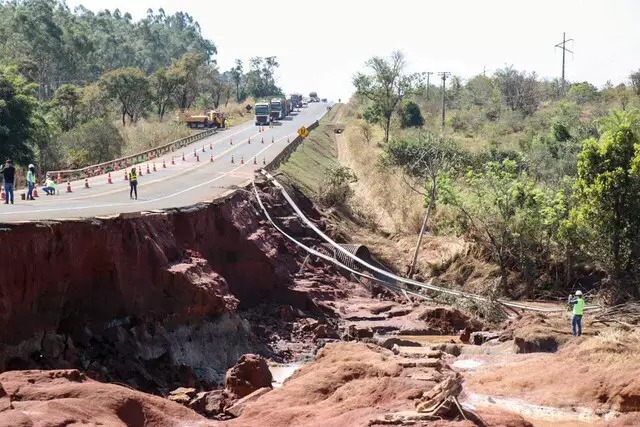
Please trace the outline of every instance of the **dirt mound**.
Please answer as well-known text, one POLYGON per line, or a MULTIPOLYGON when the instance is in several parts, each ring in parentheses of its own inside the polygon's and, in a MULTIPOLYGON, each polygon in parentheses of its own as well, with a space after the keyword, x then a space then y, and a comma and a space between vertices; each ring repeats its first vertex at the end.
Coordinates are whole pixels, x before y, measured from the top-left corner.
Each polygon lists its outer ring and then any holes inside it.
POLYGON ((11 399, 11 407, 4 410, 0 404, 0 426, 12 427, 17 426, 44 425, 51 426, 76 425, 141 426, 147 425, 156 427, 185 426, 213 426, 214 424, 187 408, 159 397, 149 395, 116 385, 105 384, 88 379, 78 371, 74 370, 59 371, 16 371, 6 372, 0 375, 0 381, 11 399))
POLYGON ((426 321, 427 327, 437 331, 442 335, 453 335, 458 334, 463 329, 468 328, 477 330, 482 326, 480 322, 456 308, 448 307, 428 307, 417 317, 421 320, 426 321))
POLYGON ((261 388, 271 388, 271 384, 273 380, 272 375, 265 359, 254 354, 246 354, 241 356, 236 365, 228 370, 225 379, 225 388, 231 393, 240 398, 244 397, 261 388))

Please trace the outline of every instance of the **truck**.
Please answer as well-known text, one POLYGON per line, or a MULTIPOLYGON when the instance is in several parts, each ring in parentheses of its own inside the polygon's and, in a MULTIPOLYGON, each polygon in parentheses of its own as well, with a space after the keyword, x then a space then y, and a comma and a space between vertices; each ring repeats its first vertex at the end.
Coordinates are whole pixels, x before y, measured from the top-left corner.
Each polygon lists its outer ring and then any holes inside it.
POLYGON ((226 116, 222 113, 220 113, 215 110, 205 110, 200 113, 190 113, 188 112, 178 113, 178 121, 185 124, 191 128, 226 128, 226 116))
POLYGON ((281 120, 285 118, 287 114, 286 109, 286 100, 283 98, 274 98, 270 101, 271 111, 271 116, 272 120, 281 120))
POLYGON ((255 125, 269 125, 272 121, 271 110, 271 106, 270 102, 257 102, 254 107, 255 121, 255 125))
POLYGON ((303 106, 302 104, 303 98, 301 94, 291 94, 292 107, 295 108, 302 108, 303 106))

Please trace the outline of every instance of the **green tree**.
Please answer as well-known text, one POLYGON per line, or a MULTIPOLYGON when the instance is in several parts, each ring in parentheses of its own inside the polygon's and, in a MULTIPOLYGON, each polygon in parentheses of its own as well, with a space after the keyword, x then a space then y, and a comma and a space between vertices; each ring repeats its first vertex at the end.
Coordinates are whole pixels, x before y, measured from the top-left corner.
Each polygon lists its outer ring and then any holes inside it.
POLYGON ((119 157, 122 153, 124 141, 118 130, 113 124, 111 120, 103 118, 98 118, 92 120, 73 129, 72 131, 61 134, 57 141, 59 145, 67 155, 66 162, 67 167, 74 168, 79 168, 107 161, 119 157))
POLYGON ((411 92, 418 81, 419 76, 415 74, 407 75, 404 71, 406 65, 404 56, 401 52, 395 51, 388 60, 381 57, 374 57, 367 61, 366 65, 372 72, 368 74, 358 73, 354 76, 353 81, 357 94, 367 99, 371 102, 369 117, 382 125, 385 133, 384 141, 388 144, 392 117, 402 99, 411 92))
POLYGON ((164 116, 167 111, 173 104, 174 98, 181 81, 174 69, 168 70, 165 67, 157 69, 149 79, 150 92, 151 100, 154 105, 159 118, 162 122, 164 116))
POLYGON ((0 67, 0 159, 12 158, 20 162, 26 162, 30 160, 32 155, 32 150, 29 144, 33 129, 33 115, 37 105, 36 92, 37 86, 29 83, 17 73, 15 67, 0 67))
POLYGON ((145 110, 149 101, 149 83, 144 74, 140 69, 134 68, 126 68, 109 72, 101 77, 100 83, 110 98, 118 102, 120 107, 122 122, 123 126, 127 124, 125 120, 128 115, 131 123, 135 122, 145 110))
POLYGON ((640 70, 639 70, 630 74, 629 79, 630 77, 631 84, 633 88, 636 95, 640 97, 640 70))
POLYGON ((511 67, 506 67, 495 72, 495 81, 502 95, 503 103, 509 107, 512 111, 518 111, 526 116, 533 114, 536 110, 538 106, 538 83, 536 73, 527 74, 526 72, 520 72, 511 67))
POLYGON ((583 104, 589 102, 591 102, 597 99, 599 94, 597 88, 591 84, 587 82, 583 82, 581 83, 575 83, 571 85, 567 94, 567 97, 571 100, 579 104, 583 104))
POLYGON ((177 106, 182 112, 192 106, 200 92, 202 76, 205 71, 206 63, 206 59, 205 55, 200 53, 191 52, 182 56, 179 60, 175 61, 170 68, 169 72, 178 78, 179 83, 176 89, 174 97, 177 106))
POLYGON ((78 122, 81 98, 81 91, 79 87, 69 84, 61 85, 55 92, 51 104, 53 108, 56 119, 62 131, 66 132, 75 127, 78 122))
POLYGON ((241 93, 240 89, 243 78, 243 62, 239 59, 235 59, 235 65, 230 71, 231 78, 235 86, 236 94, 236 102, 241 102, 244 97, 241 97, 241 93))
POLYGON ((424 119, 421 113, 420 108, 417 103, 411 100, 404 100, 401 107, 400 122, 402 128, 415 127, 422 127, 424 124, 424 119))
POLYGON ((638 275, 640 263, 640 177, 640 114, 637 110, 630 112, 613 112, 612 115, 600 121, 600 140, 591 138, 584 141, 583 148, 578 158, 578 175, 576 183, 576 193, 578 200, 578 205, 573 216, 577 226, 591 230, 591 240, 586 249, 605 265, 618 289, 632 292, 638 295, 638 275))

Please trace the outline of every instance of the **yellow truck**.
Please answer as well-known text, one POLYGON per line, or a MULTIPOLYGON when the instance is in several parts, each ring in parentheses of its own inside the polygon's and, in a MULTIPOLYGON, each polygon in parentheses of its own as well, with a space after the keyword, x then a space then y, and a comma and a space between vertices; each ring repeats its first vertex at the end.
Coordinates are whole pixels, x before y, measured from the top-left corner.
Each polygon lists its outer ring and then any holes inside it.
POLYGON ((206 110, 199 114, 183 113, 178 113, 178 121, 184 123, 191 128, 226 128, 226 117, 225 115, 214 110, 206 110))

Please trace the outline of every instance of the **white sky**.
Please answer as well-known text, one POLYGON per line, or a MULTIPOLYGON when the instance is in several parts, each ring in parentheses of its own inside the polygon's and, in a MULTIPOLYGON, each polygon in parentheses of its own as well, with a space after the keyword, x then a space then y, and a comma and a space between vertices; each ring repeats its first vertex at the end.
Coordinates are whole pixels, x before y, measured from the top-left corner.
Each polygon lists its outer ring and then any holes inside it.
POLYGON ((223 71, 230 68, 237 57, 246 62, 252 56, 277 56, 279 63, 278 82, 287 93, 317 91, 321 97, 346 100, 353 92, 351 81, 354 73, 362 69, 366 60, 374 55, 385 56, 397 48, 406 54, 410 71, 448 71, 465 78, 508 65, 535 72, 544 77, 560 77, 562 52, 553 46, 561 41, 563 30, 576 41, 568 46, 576 55, 567 54, 566 79, 573 81, 589 81, 601 87, 608 79, 615 83, 626 81, 631 71, 640 68, 640 1, 630 0, 508 0, 454 0, 444 1, 404 0, 385 1, 377 0, 281 0, 273 2, 252 0, 236 2, 206 0, 66 0, 71 8, 81 4, 94 12, 106 8, 131 13, 135 20, 145 16, 148 8, 165 10, 167 14, 182 11, 189 13, 200 23, 204 36, 214 42, 218 50, 217 60, 223 71))

